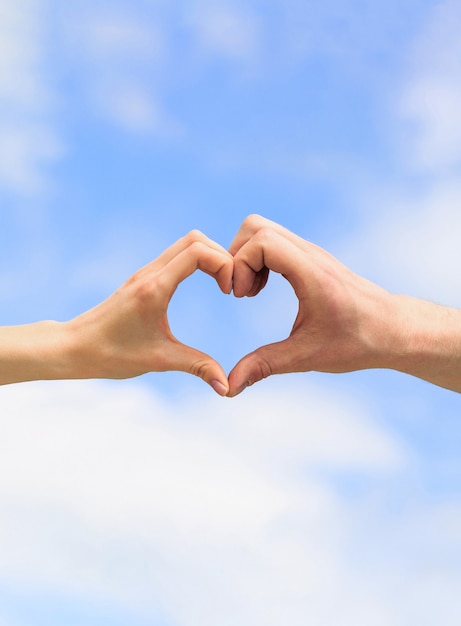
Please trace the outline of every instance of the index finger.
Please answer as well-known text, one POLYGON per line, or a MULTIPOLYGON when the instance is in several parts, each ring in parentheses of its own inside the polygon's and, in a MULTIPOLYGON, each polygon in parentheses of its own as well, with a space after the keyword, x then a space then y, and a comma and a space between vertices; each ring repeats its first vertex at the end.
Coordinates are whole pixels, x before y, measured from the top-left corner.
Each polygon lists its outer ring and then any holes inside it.
POLYGON ((179 239, 169 247, 155 259, 137 271, 139 275, 151 273, 153 271, 158 271, 194 243, 200 242, 224 254, 228 254, 225 248, 206 236, 205 234, 198 230, 193 230, 179 239))
POLYGON ((308 243, 308 242, 284 227, 275 222, 256 214, 252 214, 244 220, 229 248, 229 251, 234 257, 242 246, 259 231, 263 229, 270 229, 283 236, 297 246, 303 249, 308 243))
POLYGON ((232 287, 232 280, 234 265, 233 258, 227 251, 218 249, 200 241, 197 240, 170 260, 158 273, 158 277, 164 280, 165 287, 167 291, 168 297, 170 299, 180 282, 199 269, 215 278, 224 293, 229 294, 232 287))
POLYGON ((234 267, 233 284, 234 294, 238 297, 254 295, 255 277, 264 267, 283 275, 290 283, 298 295, 301 293, 306 271, 306 262, 305 251, 303 251, 282 233, 270 228, 258 230, 258 231, 242 245, 234 257, 234 267))

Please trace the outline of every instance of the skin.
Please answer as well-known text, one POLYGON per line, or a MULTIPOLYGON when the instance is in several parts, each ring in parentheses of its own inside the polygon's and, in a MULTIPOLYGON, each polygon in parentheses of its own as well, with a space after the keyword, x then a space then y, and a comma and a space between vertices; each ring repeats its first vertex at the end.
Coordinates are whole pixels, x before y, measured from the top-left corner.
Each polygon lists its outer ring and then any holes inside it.
POLYGON ((235 396, 254 383, 273 374, 314 371, 337 373, 373 368, 390 368, 416 376, 448 389, 461 392, 461 311, 440 306, 414 298, 392 294, 354 273, 325 251, 277 224, 257 215, 251 215, 243 222, 228 252, 198 231, 193 231, 178 241, 155 260, 138 271, 105 301, 68 322, 47 321, 21 326, 0 328, 0 384, 37 380, 99 378, 118 379, 134 377, 145 373, 172 370, 184 371, 200 377, 222 396, 235 396), (215 278, 223 293, 233 292, 236 297, 255 296, 265 287, 270 270, 282 274, 293 287, 299 302, 298 313, 289 337, 283 341, 263 346, 240 360, 227 377, 222 368, 211 356, 178 342, 169 329, 167 313, 169 304, 178 284, 198 269, 215 278))
POLYGON ((229 374, 229 396, 234 397, 250 385, 273 374, 314 371, 336 373, 373 368, 389 368, 416 376, 448 389, 461 392, 461 312, 414 298, 392 294, 354 273, 321 248, 301 238, 279 225, 258 215, 251 215, 242 224, 229 250, 234 258, 233 290, 236 297, 255 296, 264 288, 270 270, 281 274, 291 283, 299 302, 298 313, 290 335, 286 340, 264 346, 241 359, 229 374))
POLYGON ((226 395, 229 389, 227 377, 220 365, 208 355, 181 343, 170 332, 167 315, 168 305, 179 283, 198 269, 214 277, 223 292, 229 294, 232 286, 233 258, 226 250, 197 231, 193 231, 169 248, 155 260, 138 271, 104 302, 70 321, 62 323, 50 321, 21 326, 0 328, 0 384, 36 380, 94 378, 120 379, 134 377, 145 373, 171 370, 184 371, 200 377, 214 388, 219 395, 226 395))

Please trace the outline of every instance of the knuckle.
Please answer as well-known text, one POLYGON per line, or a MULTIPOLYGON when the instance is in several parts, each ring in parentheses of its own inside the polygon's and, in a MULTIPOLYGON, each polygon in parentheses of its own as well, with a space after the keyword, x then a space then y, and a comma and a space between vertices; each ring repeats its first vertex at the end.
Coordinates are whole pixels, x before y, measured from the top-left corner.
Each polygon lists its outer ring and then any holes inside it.
POLYGON ((208 247, 201 241, 195 240, 195 241, 191 243, 188 247, 188 253, 194 258, 198 258, 204 255, 204 253, 208 251, 208 247))
POLYGON ((195 243, 196 242, 202 242, 206 239, 204 235, 201 231, 197 229, 192 229, 184 238, 187 245, 191 245, 195 243))
POLYGON ((251 214, 244 219, 243 224, 244 227, 252 231, 256 231, 260 229, 264 225, 266 221, 261 215, 255 213, 251 214))
POLYGON ((250 386, 272 375, 273 371, 272 367, 270 363, 265 357, 255 353, 252 360, 251 367, 251 373, 248 379, 248 383, 250 386))
POLYGON ((204 380, 205 380, 209 367, 209 362, 204 359, 200 359, 193 362, 190 367, 190 373, 204 380))
POLYGON ((135 297, 137 301, 141 304, 143 304, 151 300, 154 292, 155 292, 154 285, 149 281, 140 281, 136 284, 135 293, 135 297))
POLYGON ((128 278, 125 282, 125 286, 129 287, 136 286, 142 281, 142 271, 143 270, 139 269, 128 278))
POLYGON ((263 225, 257 232, 255 235, 256 241, 262 245, 266 245, 271 243, 274 239, 276 235, 273 229, 267 226, 268 225, 263 225))
POLYGON ((144 308, 149 306, 154 302, 158 302, 164 295, 168 291, 169 283, 166 276, 161 273, 147 279, 139 280, 135 286, 135 292, 134 292, 136 301, 144 308))
POLYGON ((261 380, 267 378, 272 375, 272 368, 268 360, 263 357, 260 356, 257 364, 259 372, 261 375, 261 380))
POLYGON ((147 289, 150 290, 151 295, 165 296, 164 295, 170 292, 171 286, 171 279, 169 275, 166 271, 160 271, 148 281, 148 285, 147 289))

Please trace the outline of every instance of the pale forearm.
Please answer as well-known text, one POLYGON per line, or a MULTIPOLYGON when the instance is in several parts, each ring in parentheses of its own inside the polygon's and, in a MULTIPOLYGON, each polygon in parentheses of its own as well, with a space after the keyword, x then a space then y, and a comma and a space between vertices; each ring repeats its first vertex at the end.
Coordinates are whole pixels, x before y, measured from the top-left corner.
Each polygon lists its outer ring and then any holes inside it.
POLYGON ((0 327, 0 385, 18 382, 72 378, 75 378, 75 364, 72 357, 72 347, 67 324, 53 321, 45 321, 20 326, 0 327))

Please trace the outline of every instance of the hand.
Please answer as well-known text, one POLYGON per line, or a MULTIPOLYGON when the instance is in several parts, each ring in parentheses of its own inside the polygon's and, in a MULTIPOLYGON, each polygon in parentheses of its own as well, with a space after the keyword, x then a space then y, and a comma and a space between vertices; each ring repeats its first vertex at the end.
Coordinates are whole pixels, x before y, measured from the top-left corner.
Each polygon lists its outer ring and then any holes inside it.
POLYGON ((66 323, 49 321, 0 328, 0 385, 35 380, 91 378, 127 378, 153 371, 180 370, 200 376, 221 395, 235 396, 248 386, 272 374, 313 370, 336 373, 369 368, 390 368, 416 376, 443 387, 461 392, 461 311, 440 306, 415 298, 394 295, 355 274, 325 251, 276 224, 258 216, 251 216, 245 220, 228 252, 195 230, 174 244, 157 259, 137 272, 119 289, 101 304, 66 323), (299 309, 292 331, 286 340, 262 347, 240 360, 227 379, 220 365, 208 355, 181 343, 172 335, 167 318, 168 305, 179 283, 198 268, 214 277, 224 293, 230 293, 232 286, 237 297, 256 295, 265 286, 270 270, 281 273, 291 284, 299 300, 299 309))
POLYGON ((299 237, 277 224, 254 214, 244 221, 230 248, 234 261, 233 289, 235 297, 254 296, 265 286, 269 270, 280 273, 291 283, 299 301, 299 310, 290 336, 283 341, 264 346, 241 359, 229 375, 230 396, 235 396, 248 386, 270 375, 291 372, 319 371, 336 373, 386 365, 386 357, 395 338, 388 323, 390 318, 395 318, 395 297, 376 285, 358 276, 321 248, 299 237))
POLYGON ((73 355, 71 360, 79 370, 70 377, 77 378, 127 378, 153 371, 179 370, 199 376, 221 395, 226 395, 228 391, 227 377, 219 364, 206 354, 183 344, 174 337, 169 327, 167 316, 168 305, 179 283, 198 269, 214 277, 224 293, 230 293, 232 285, 233 258, 226 250, 197 231, 193 231, 170 247, 154 261, 138 271, 120 288, 102 303, 68 323, 73 337, 73 355))

